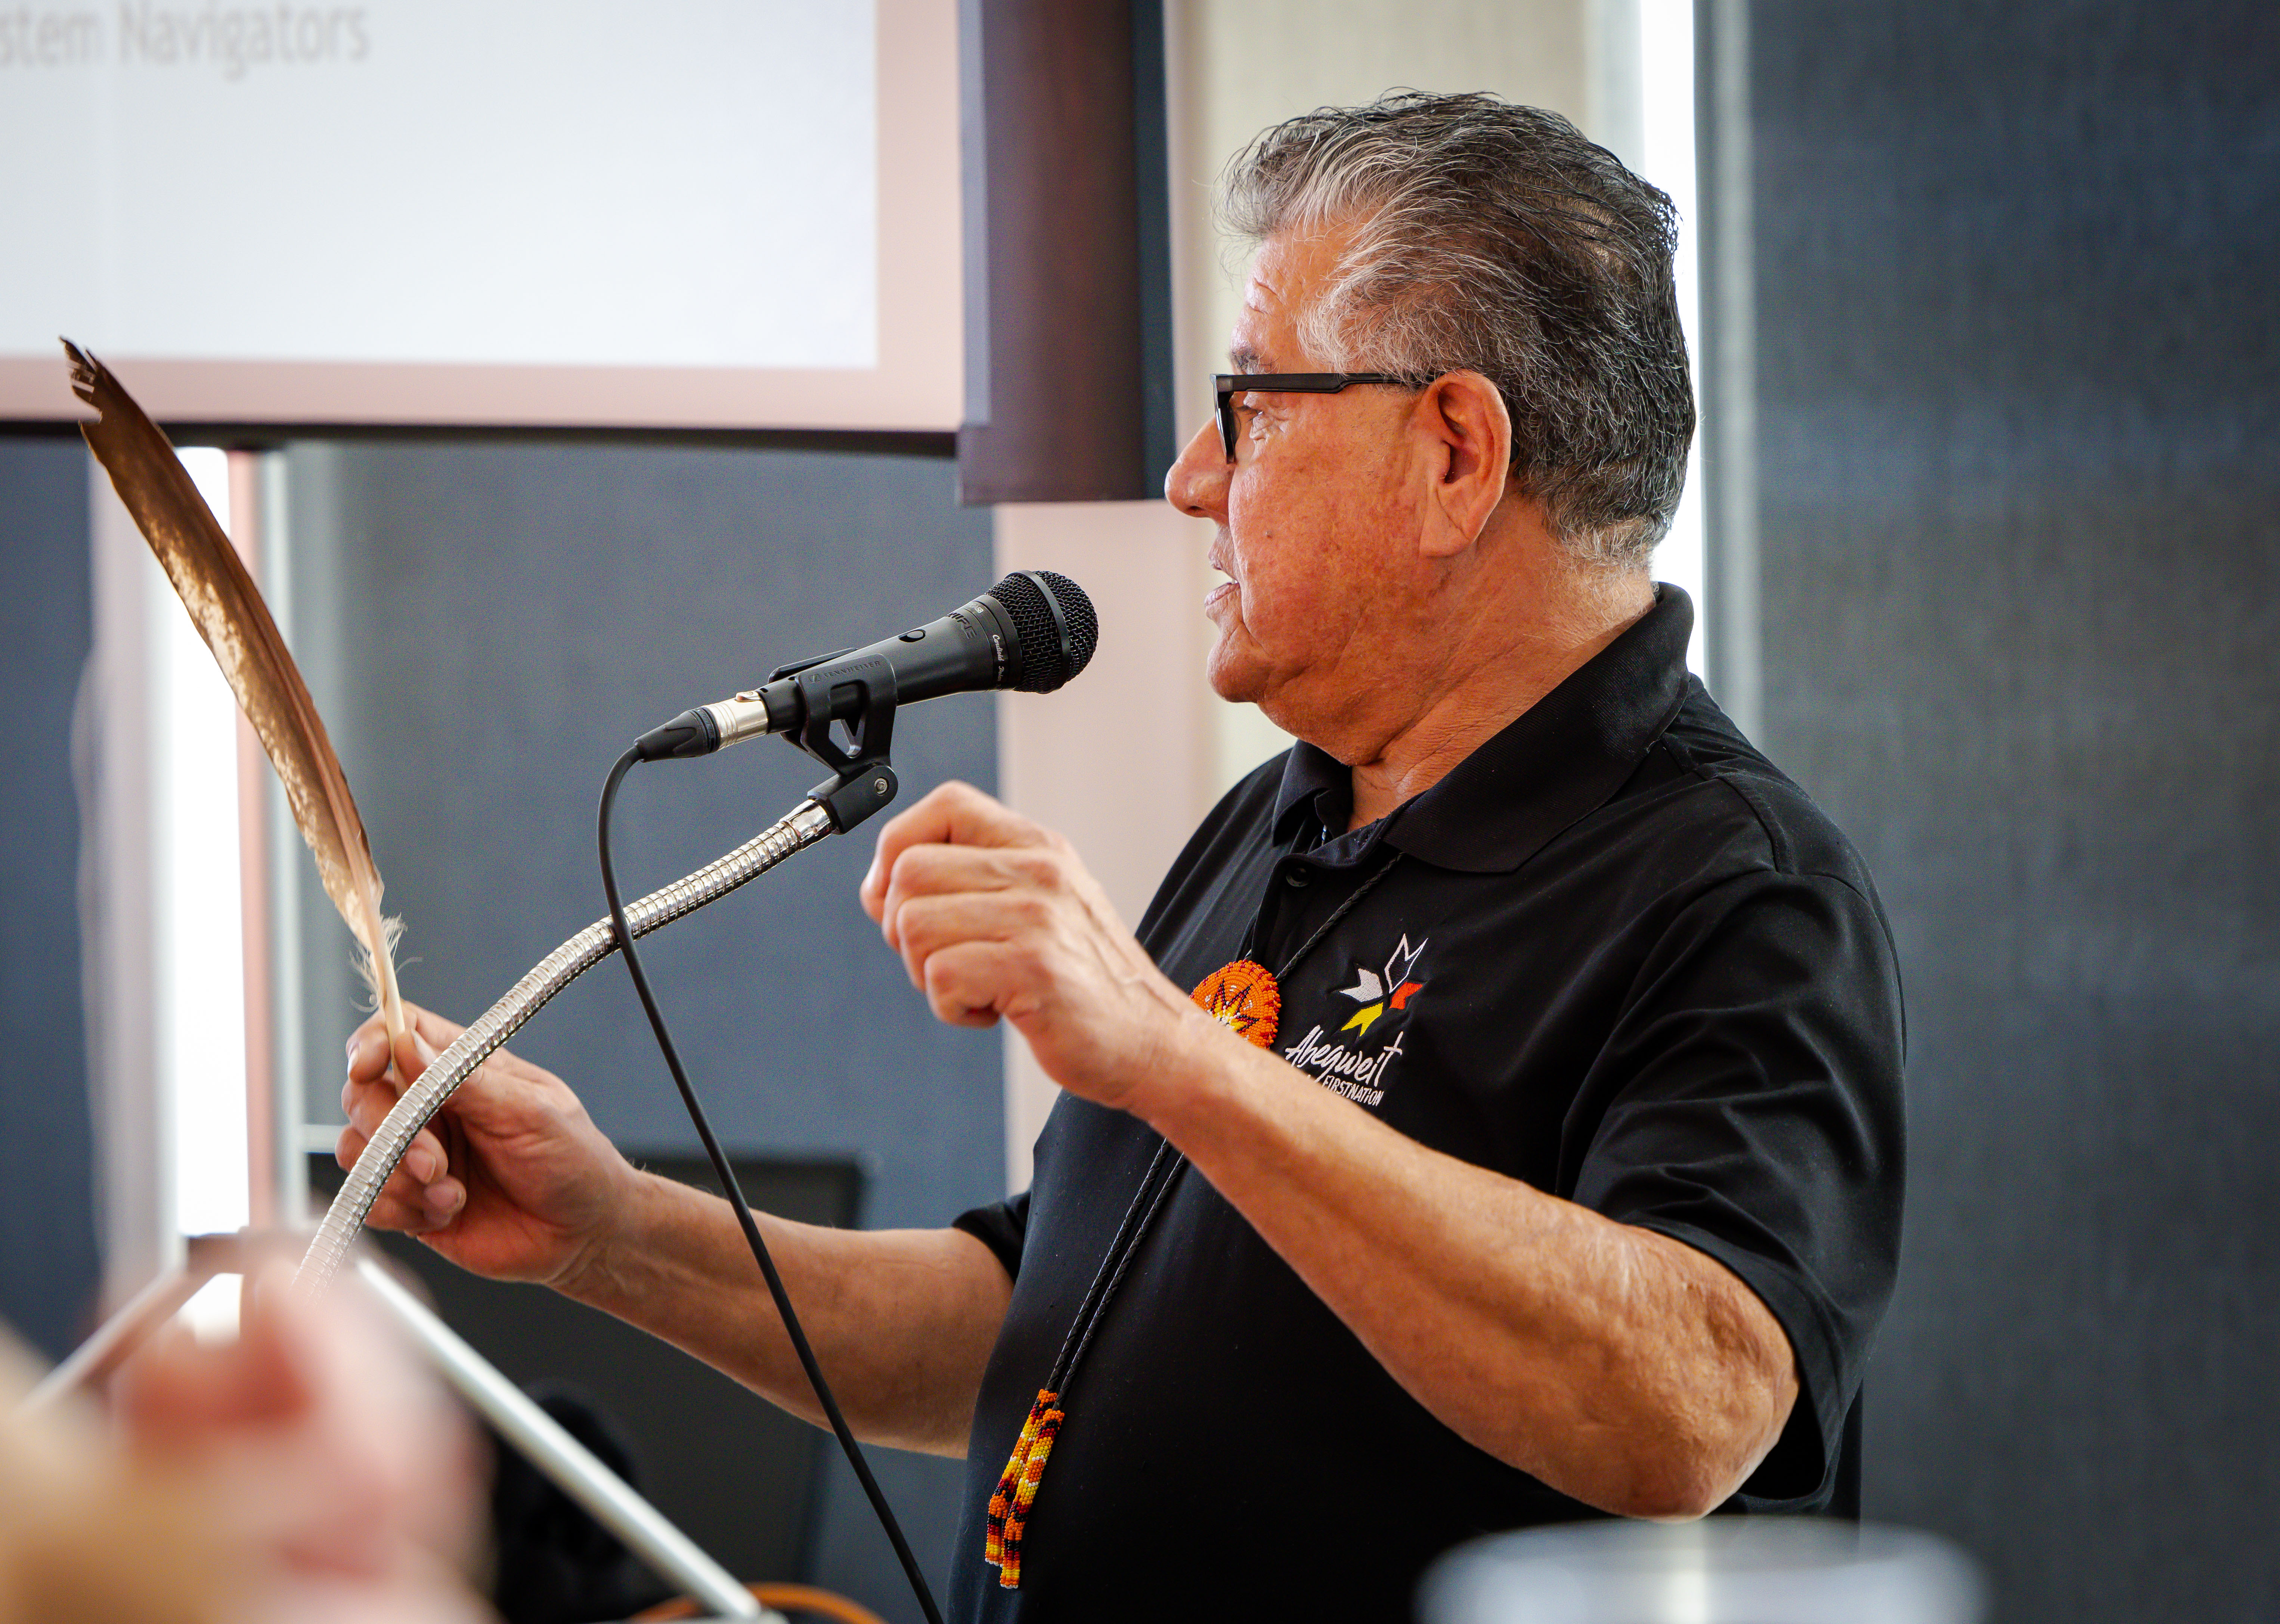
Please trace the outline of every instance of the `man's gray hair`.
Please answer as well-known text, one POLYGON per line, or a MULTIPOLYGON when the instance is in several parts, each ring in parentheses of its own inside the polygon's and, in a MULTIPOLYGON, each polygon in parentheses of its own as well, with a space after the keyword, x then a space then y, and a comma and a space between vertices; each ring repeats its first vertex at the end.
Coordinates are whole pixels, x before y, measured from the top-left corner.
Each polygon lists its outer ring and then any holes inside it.
POLYGON ((1514 427, 1512 471, 1519 488, 1541 501, 1555 535, 1582 558, 1607 566, 1642 566, 1671 523, 1683 488, 1695 414, 1672 271, 1676 219, 1669 199, 1557 114, 1505 103, 1490 96, 1395 92, 1363 107, 1321 109, 1268 129, 1231 162, 1222 181, 1221 218, 1230 232, 1251 242, 1352 224, 1355 236, 1302 321, 1302 340, 1331 369, 1391 373, 1420 385, 1452 370, 1478 371, 1499 389, 1514 427))

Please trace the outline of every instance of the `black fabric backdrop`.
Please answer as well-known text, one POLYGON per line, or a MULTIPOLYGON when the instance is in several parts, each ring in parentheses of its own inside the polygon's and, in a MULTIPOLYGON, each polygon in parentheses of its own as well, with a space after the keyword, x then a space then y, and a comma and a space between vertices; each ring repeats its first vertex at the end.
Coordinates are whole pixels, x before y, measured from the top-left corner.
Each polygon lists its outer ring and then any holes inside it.
POLYGON ((1914 1184, 1899 1299, 1868 1382, 1868 1513, 1953 1532, 1990 1562, 2006 1622, 2268 1617, 2280 1610, 2280 1389, 2271 1379, 2280 1316, 2275 1147, 2280 1125, 2280 319, 2279 12, 2265 0, 2194 4, 1766 0, 1752 14, 1765 721, 1760 743, 1833 812, 1866 854, 1891 911, 1908 979, 1914 1184))
POLYGON ((72 720, 76 692, 92 640, 86 451, 77 435, 0 439, 0 711, 12 741, 0 777, 0 1320, 52 1358, 68 1351, 87 1328, 98 1287, 76 887, 80 821, 71 773, 72 720))

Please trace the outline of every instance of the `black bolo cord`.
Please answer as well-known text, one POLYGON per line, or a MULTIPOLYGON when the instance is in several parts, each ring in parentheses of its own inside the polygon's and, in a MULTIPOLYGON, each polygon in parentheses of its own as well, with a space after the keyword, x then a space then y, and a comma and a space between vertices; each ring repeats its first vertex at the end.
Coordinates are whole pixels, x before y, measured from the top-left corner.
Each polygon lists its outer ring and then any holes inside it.
POLYGON ((942 1624, 942 1618, 923 1574, 825 1378, 731 1167, 691 1087, 640 963, 615 880, 611 850, 611 823, 614 800, 624 776, 643 758, 637 749, 629 749, 612 767, 600 797, 597 836, 601 877, 617 942, 673 1079, 760 1269, 805 1374, 903 1567, 929 1624, 942 1624))

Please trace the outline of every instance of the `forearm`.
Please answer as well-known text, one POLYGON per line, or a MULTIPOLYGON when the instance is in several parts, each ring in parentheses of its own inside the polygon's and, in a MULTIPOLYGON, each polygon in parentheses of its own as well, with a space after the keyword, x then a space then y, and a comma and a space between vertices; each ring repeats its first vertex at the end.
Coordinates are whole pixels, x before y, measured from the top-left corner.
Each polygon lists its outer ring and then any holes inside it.
POLYGON ((1714 1259, 1669 1238, 1617 1222, 1415 1143, 1265 1052, 1196 1028, 1138 1105, 1418 1401, 1467 1440, 1579 1500, 1622 1515, 1697 1515, 1730 1495, 1776 1440, 1797 1392, 1792 1357, 1776 1321, 1750 1290, 1714 1259))
POLYGON ((1737 1278, 1700 1252, 1586 1212, 1414 1143, 1198 1011, 1140 950, 1065 843, 968 788, 947 785, 887 826, 863 897, 939 1019, 966 1027, 1010 1020, 1047 1074, 1072 1093, 1148 1120, 1182 1151, 1412 1395, 1462 1436, 1581 1500, 1628 1515, 1678 1516, 1707 1510, 1733 1489, 1776 1441, 1796 1395, 1795 1365, 1780 1324, 1737 1278))
MULTIPOLYGON (((941 1454, 963 1456, 982 1374, 1010 1295, 1010 1284, 996 1258, 979 1242, 958 1230, 852 1231, 818 1228, 759 1213, 762 1234, 828 1382, 854 1430, 868 1442, 941 1454)), ((733 1212, 723 1200, 672 1181, 645 1175, 623 1223, 578 1272, 560 1283, 566 1294, 643 1328, 730 1374, 794 1414, 821 1425, 822 1413, 733 1212)))

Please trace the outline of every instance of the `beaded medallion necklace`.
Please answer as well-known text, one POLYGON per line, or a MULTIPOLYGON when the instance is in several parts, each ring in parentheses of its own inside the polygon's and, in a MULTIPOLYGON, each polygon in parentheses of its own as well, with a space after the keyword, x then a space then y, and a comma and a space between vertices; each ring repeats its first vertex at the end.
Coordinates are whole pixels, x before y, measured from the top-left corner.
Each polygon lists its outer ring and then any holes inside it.
MULTIPOLYGON (((986 1509, 985 1562, 998 1568, 1001 1589, 1019 1589, 1024 1528, 1035 1505, 1047 1458, 1066 1420, 1065 1395, 1098 1328, 1159 1208, 1188 1163, 1185 1156, 1161 1141, 1075 1316, 1044 1386, 1038 1392, 986 1509)), ((1207 975, 1192 994, 1193 1002, 1258 1047, 1267 1048, 1275 1042, 1281 1008, 1280 987, 1299 963, 1397 865, 1402 855, 1398 850, 1352 892, 1285 961, 1279 972, 1271 973, 1251 958, 1259 922, 1257 913, 1235 960, 1207 975)))

